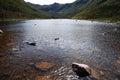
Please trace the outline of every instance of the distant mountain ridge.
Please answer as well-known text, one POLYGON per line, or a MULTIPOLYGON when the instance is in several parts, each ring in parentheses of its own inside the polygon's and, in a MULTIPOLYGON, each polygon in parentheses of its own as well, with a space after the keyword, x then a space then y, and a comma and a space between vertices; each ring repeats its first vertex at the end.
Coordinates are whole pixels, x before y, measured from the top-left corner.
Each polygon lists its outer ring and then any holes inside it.
POLYGON ((41 10, 49 13, 49 15, 50 13, 52 17, 57 18, 69 18, 74 15, 78 13, 78 12, 82 10, 82 6, 88 3, 90 1, 88 0, 76 0, 75 2, 71 3, 64 4, 54 3, 50 5, 40 5, 36 4, 28 3, 27 4, 37 9, 37 10, 41 10))
POLYGON ((45 13, 41 11, 39 11, 33 8, 25 3, 24 0, 0 0, 0 19, 12 19, 27 18, 48 18, 49 16, 45 13))

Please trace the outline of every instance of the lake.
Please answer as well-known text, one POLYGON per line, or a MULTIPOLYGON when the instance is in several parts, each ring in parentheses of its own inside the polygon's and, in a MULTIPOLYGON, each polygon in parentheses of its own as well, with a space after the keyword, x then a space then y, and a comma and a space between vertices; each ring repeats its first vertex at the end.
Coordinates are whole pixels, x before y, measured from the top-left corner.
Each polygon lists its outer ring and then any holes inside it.
POLYGON ((90 66, 94 71, 94 73, 95 77, 99 80, 120 80, 120 25, 118 24, 100 22, 83 20, 60 19, 59 19, 43 19, 39 20, 35 20, 13 21, 0 22, 0 29, 4 31, 4 33, 0 35, 0 80, 78 80, 78 78, 75 73, 71 70, 71 64, 74 62, 86 64, 90 66), (31 43, 35 43, 33 45, 29 44, 31 43), (43 65, 48 65, 47 67, 43 65), (42 66, 40 65, 43 64, 42 66))

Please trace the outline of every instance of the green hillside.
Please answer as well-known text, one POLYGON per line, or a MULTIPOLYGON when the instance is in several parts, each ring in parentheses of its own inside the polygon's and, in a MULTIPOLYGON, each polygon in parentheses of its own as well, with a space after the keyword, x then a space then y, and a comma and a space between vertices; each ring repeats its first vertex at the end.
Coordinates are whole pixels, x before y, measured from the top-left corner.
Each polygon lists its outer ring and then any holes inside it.
POLYGON ((0 0, 0 19, 22 19, 27 18, 31 19, 32 18, 50 18, 50 15, 53 18, 71 18, 71 17, 75 19, 85 19, 104 20, 108 20, 113 22, 113 21, 117 22, 120 21, 120 0, 76 0, 75 2, 67 4, 62 4, 56 3, 49 5, 41 5, 29 3, 25 3, 24 0, 0 0))
POLYGON ((0 19, 16 19, 31 18, 48 18, 49 17, 46 13, 39 11, 38 11, 35 9, 27 5, 24 1, 25 0, 0 0, 0 19))
MULTIPOLYGON (((120 0, 102 0, 100 1, 105 1, 100 4, 97 4, 97 5, 93 7, 89 7, 81 12, 80 12, 72 18, 77 19, 89 19, 102 20, 114 22, 119 22, 120 20, 120 0)), ((92 0, 94 1, 96 0, 92 0)))

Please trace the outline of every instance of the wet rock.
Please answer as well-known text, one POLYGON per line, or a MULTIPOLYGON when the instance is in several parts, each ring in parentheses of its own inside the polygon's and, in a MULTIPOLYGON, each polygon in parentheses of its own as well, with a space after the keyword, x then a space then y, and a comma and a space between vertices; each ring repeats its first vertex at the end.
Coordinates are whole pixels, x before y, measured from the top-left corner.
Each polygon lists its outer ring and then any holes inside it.
POLYGON ((59 40, 59 38, 55 38, 54 40, 59 40))
POLYGON ((2 32, 4 31, 0 30, 0 34, 4 33, 2 32))
POLYGON ((38 62, 40 63, 36 63, 35 66, 37 69, 41 70, 46 71, 52 68, 55 64, 54 63, 46 62, 38 62))
POLYGON ((76 74, 80 77, 85 77, 91 75, 92 71, 90 67, 89 66, 85 64, 73 63, 72 66, 73 71, 77 73, 76 74))

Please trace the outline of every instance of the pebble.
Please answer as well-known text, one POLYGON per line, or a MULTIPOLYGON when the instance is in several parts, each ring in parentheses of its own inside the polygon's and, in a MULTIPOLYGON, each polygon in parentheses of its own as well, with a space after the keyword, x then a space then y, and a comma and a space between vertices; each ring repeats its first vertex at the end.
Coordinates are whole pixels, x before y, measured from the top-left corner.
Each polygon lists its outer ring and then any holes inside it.
POLYGON ((23 42, 28 44, 29 45, 36 46, 36 43, 34 42, 27 41, 23 41, 23 42))
POLYGON ((59 40, 59 38, 55 38, 54 40, 59 40))

